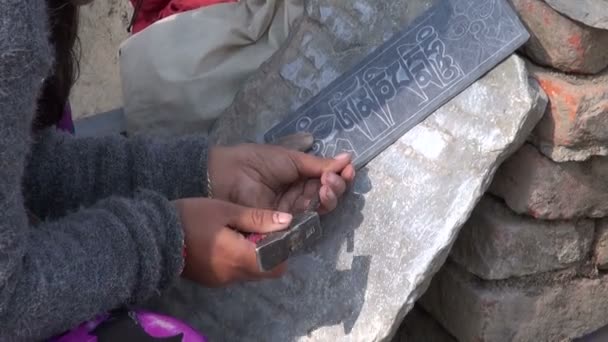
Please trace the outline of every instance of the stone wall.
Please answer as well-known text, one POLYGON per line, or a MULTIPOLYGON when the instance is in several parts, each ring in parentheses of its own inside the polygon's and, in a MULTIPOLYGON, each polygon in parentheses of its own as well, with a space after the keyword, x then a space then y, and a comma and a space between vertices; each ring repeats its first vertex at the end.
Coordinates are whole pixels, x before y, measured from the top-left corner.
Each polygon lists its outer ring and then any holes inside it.
POLYGON ((70 100, 75 118, 81 118, 115 109, 122 106, 122 93, 118 62, 118 48, 121 42, 129 37, 127 30, 132 14, 133 8, 128 0, 106 0, 102 1, 95 1, 80 8, 79 39, 80 73, 71 95, 70 100))
POLYGON ((530 76, 538 81, 550 100, 545 114, 526 144, 500 167, 489 191, 478 205, 456 241, 447 263, 434 279, 428 291, 420 301, 421 306, 459 341, 568 341, 588 334, 608 324, 608 247, 608 126, 608 4, 597 6, 602 1, 534 0, 510 0, 533 36, 519 53, 528 59, 530 76))

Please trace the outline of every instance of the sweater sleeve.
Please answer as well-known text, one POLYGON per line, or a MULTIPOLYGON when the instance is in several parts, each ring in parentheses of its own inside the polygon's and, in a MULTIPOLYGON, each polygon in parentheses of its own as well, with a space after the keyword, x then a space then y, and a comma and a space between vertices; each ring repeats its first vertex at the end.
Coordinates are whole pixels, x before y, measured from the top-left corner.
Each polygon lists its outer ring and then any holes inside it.
MULTIPOLYGON (((45 339, 74 327, 83 322, 109 310, 127 304, 138 304, 163 290, 177 278, 183 267, 181 252, 183 236, 176 212, 162 196, 150 191, 143 191, 128 199, 115 197, 104 200, 87 209, 80 210, 63 218, 34 227, 29 226, 25 212, 19 201, 18 191, 12 190, 10 198, 0 201, 3 209, 0 231, 0 335, 0 341, 45 339)), ((8 194, 4 188, 0 195, 4 196, 8 194)))
POLYGON ((206 176, 207 142, 205 137, 193 135, 179 138, 167 139, 145 137, 125 138, 119 135, 113 136, 89 138, 77 138, 53 129, 43 133, 36 141, 29 159, 24 180, 24 190, 28 207, 37 215, 44 218, 60 216, 82 205, 88 206, 100 199, 113 195, 130 196, 137 188, 145 188, 158 192, 170 200, 188 197, 203 197, 207 195, 206 176))
POLYGON ((86 209, 76 209, 62 218, 33 226, 29 224, 22 189, 23 175, 31 142, 29 133, 37 96, 43 79, 48 73, 51 64, 46 23, 46 2, 35 0, 0 0, 0 341, 41 340, 63 331, 120 304, 140 302, 165 288, 182 270, 181 248, 183 241, 183 233, 176 209, 160 194, 146 190, 134 193, 131 198, 113 197, 98 202, 86 209))

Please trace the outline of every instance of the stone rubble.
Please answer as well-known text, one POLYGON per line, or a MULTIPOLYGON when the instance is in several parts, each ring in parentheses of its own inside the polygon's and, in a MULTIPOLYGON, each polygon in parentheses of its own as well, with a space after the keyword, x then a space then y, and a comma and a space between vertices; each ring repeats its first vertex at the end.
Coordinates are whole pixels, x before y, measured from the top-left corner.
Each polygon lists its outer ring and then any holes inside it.
POLYGON ((545 156, 530 144, 527 144, 506 161, 497 172, 490 190, 491 193, 505 200, 508 206, 518 214, 525 214, 539 219, 552 220, 566 220, 585 217, 598 218, 608 216, 608 157, 596 157, 583 162, 572 162, 556 163, 545 156))
POLYGON ((397 334, 391 342, 457 342, 457 340, 444 330, 442 326, 427 313, 417 304, 408 314, 405 318, 397 334))
POLYGON ((511 0, 529 30, 532 38, 521 51, 528 59, 529 76, 537 80, 550 101, 543 117, 524 146, 501 165, 487 194, 482 199, 465 225, 453 247, 448 262, 434 278, 428 290, 419 302, 426 311, 459 341, 570 341, 596 332, 601 336, 580 341, 605 340, 608 322, 608 210, 608 78, 608 30, 599 18, 606 18, 608 3, 604 0, 568 1, 563 0, 511 0))
POLYGON ((556 12, 542 0, 510 0, 514 7, 518 12, 522 21, 531 33, 531 37, 527 44, 523 47, 523 51, 538 65, 550 66, 565 72, 592 74, 596 73, 608 66, 608 49, 604 48, 608 45, 608 32, 580 24, 556 12))
POLYGON ((591 249, 594 236, 594 220, 585 219, 568 221, 543 221, 515 214, 496 198, 485 196, 475 209, 471 217, 462 229, 452 249, 450 257, 468 271, 483 279, 494 280, 529 275, 568 268, 586 259, 591 249))
POLYGON ((420 301, 423 308, 428 312, 459 341, 508 341, 517 342, 540 341, 567 341, 584 336, 604 326, 607 320, 605 313, 608 308, 608 275, 596 279, 582 278, 559 274, 545 275, 502 281, 480 281, 452 263, 447 263, 440 273, 434 278, 427 292, 420 301))
POLYGON ((546 2, 556 10, 569 17, 592 27, 608 30, 608 5, 605 0, 547 0, 546 2))
POLYGON ((598 220, 596 227, 596 235, 594 248, 593 255, 593 262, 599 269, 604 271, 608 269, 608 218, 603 218, 605 219, 598 220))
POLYGON ((608 68, 596 75, 584 77, 563 74, 551 70, 530 65, 531 74, 539 83, 549 98, 550 104, 544 117, 534 131, 530 140, 546 155, 556 162, 577 161, 584 161, 593 156, 608 156, 608 68))

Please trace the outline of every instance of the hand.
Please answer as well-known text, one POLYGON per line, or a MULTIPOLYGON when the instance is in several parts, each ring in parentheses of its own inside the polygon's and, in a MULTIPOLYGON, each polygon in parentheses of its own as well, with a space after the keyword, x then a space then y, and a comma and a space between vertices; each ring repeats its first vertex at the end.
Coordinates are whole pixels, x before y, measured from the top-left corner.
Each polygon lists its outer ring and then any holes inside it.
MULTIPOLYGON (((214 198, 220 199, 247 206, 276 209, 281 211, 294 213, 304 210, 317 193, 320 200, 319 214, 323 214, 335 209, 339 199, 354 179, 355 172, 350 155, 344 154, 332 159, 321 158, 283 147, 271 145, 244 144, 231 147, 214 147, 210 149, 208 168, 214 198)), ((293 138, 288 144, 302 149, 302 143, 293 138)))
POLYGON ((183 276, 204 286, 211 287, 225 286, 235 282, 258 280, 279 277, 284 273, 286 268, 284 264, 267 273, 259 272, 255 251, 255 245, 238 232, 265 234, 287 228, 293 217, 289 214, 260 209, 248 208, 222 201, 200 198, 178 200, 174 202, 178 210, 185 233, 186 259, 183 276))

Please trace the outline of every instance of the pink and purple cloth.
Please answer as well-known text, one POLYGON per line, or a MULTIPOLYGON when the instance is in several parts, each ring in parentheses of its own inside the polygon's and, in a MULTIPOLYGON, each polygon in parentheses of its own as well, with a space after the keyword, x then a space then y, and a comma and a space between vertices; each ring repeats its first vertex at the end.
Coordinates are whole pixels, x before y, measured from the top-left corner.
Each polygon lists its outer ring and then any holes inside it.
POLYGON ((155 342, 159 341, 172 342, 209 342, 206 338, 190 326, 183 322, 171 317, 151 312, 135 310, 119 310, 108 314, 102 315, 92 320, 82 324, 78 327, 48 341, 49 342, 111 342, 118 341, 141 342, 155 342))

